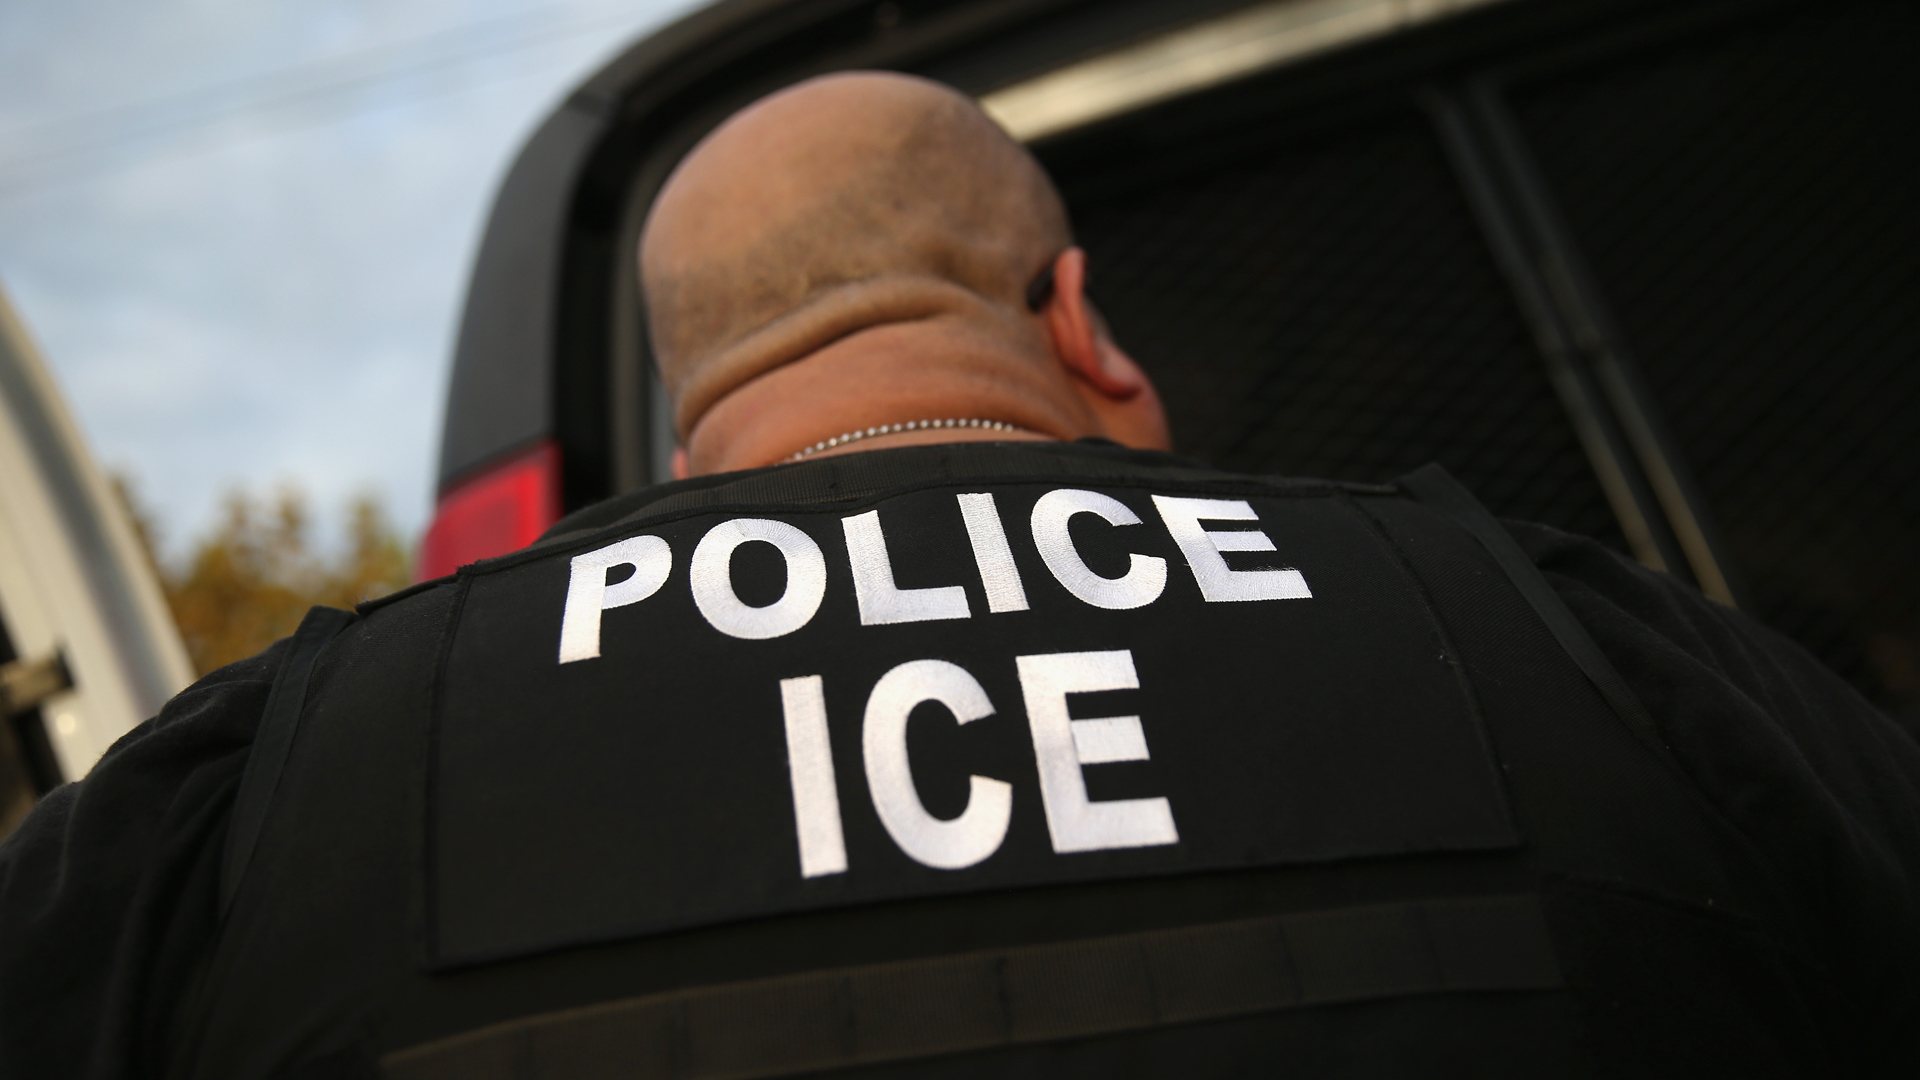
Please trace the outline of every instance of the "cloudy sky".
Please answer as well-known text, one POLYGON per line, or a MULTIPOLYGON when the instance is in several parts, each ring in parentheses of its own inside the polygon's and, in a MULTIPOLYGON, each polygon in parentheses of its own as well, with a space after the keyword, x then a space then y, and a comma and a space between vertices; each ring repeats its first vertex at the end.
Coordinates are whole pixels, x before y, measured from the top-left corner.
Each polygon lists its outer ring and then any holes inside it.
POLYGON ((0 6, 0 275, 103 463, 134 476, 174 549, 210 524, 221 494, 239 485, 261 493, 289 480, 304 488, 329 518, 355 492, 375 492, 410 536, 427 521, 450 346, 471 257, 494 189, 521 142, 570 86, 635 37, 699 4, 694 0, 9 0, 0 6))

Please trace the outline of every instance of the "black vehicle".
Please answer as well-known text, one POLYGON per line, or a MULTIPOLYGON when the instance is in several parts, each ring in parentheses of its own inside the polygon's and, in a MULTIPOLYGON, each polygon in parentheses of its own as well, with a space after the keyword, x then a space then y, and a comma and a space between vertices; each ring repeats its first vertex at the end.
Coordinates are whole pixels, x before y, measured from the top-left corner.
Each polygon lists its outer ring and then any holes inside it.
POLYGON ((438 512, 422 553, 427 576, 527 543, 563 512, 664 478, 674 439, 650 366, 633 254, 652 195, 683 152, 734 109, 782 85, 835 68, 891 68, 927 75, 974 94, 1053 171, 1093 260, 1095 293, 1122 340, 1163 389, 1179 449, 1225 469, 1379 481, 1437 459, 1501 513, 1596 536, 1795 637, 1884 707, 1911 720, 1920 700, 1920 282, 1920 139, 1915 138, 1920 10, 1908 3, 1674 0, 889 0, 724 0, 642 40, 581 85, 528 142, 499 193, 473 275, 456 357, 440 463, 438 512))

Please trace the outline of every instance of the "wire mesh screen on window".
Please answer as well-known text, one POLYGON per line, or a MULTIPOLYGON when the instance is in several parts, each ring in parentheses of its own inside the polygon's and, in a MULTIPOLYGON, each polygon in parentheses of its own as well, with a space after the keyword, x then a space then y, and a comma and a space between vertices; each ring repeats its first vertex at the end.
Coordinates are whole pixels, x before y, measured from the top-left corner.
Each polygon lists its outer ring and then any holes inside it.
POLYGON ((1076 233, 1092 258, 1095 297, 1121 341, 1152 373, 1167 402, 1177 449, 1223 468, 1377 482, 1439 460, 1500 514, 1539 520, 1622 544, 1617 527, 1545 375, 1534 346, 1424 118, 1411 111, 1304 145, 1291 145, 1096 202, 1073 205, 1076 233))
MULTIPOLYGON (((1920 404, 1920 232, 1910 193, 1920 189, 1920 144, 1911 129, 1920 66, 1906 62, 1920 10, 1907 3, 1808 6, 1509 89, 1526 137, 1721 527, 1732 562, 1751 588, 1758 617, 1802 643, 1889 711, 1912 713, 1920 702, 1920 404)), ((1094 261, 1094 294, 1123 344, 1151 370, 1166 399, 1178 449, 1224 468, 1377 482, 1437 459, 1501 515, 1537 520, 1625 546, 1531 341, 1426 120, 1411 110, 1312 138, 1243 151, 1117 189, 1105 178, 1083 198, 1064 174, 1078 235, 1094 261)))
POLYGON ((1552 188, 1698 480, 1761 618, 1805 645, 1891 712, 1920 707, 1920 216, 1912 203, 1920 185, 1920 145, 1913 122, 1920 84, 1912 43, 1920 40, 1920 7, 1905 3, 1827 4, 1625 62, 1516 89, 1510 97, 1552 188))

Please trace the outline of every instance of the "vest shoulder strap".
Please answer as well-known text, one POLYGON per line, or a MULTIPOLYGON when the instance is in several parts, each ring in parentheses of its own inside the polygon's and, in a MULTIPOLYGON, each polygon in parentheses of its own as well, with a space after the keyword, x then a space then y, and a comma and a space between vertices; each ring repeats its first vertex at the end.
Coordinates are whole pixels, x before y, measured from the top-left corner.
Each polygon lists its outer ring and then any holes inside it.
POLYGON ((221 864, 219 896, 221 917, 230 909, 258 841, 295 736, 313 667, 327 643, 357 616, 347 611, 318 606, 311 608, 296 631, 272 687, 235 800, 221 864))
POLYGON ((1536 565, 1499 521, 1462 485, 1439 464, 1429 464, 1397 481, 1401 490, 1450 518, 1478 540, 1628 729, 1662 758, 1671 761, 1671 751, 1660 735, 1644 705, 1536 565))

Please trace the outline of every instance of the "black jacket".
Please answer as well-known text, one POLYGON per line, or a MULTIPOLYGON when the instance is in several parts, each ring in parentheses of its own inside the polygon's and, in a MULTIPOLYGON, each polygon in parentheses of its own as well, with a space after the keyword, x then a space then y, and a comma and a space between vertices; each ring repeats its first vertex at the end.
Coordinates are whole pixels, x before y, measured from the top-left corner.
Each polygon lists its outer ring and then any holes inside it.
POLYGON ((526 1075, 765 1074, 864 1066, 894 1075, 1237 1075, 1257 1066, 1318 1075, 1581 1074, 1896 1075, 1920 1059, 1920 746, 1788 641, 1588 541, 1521 523, 1485 544, 1441 506, 1382 489, 1220 475, 1163 456, 1088 445, 975 444, 866 453, 658 487, 577 513, 532 548, 332 619, 201 681, 113 748, 86 780, 52 793, 0 851, 0 1074, 12 1076, 526 1075), (1546 605, 1497 556, 1515 540, 1552 586, 1546 605), (1604 659, 1581 663, 1551 611, 1569 611, 1604 659))

